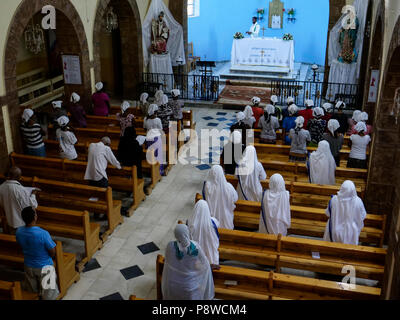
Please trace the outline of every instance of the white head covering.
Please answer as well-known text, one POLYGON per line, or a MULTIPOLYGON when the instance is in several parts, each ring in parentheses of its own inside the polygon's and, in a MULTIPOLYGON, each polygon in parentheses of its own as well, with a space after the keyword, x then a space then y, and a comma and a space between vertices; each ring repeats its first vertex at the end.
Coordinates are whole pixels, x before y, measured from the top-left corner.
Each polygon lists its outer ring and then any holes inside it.
POLYGON ((278 97, 276 95, 272 95, 270 99, 272 101, 270 102, 277 103, 278 101, 278 97))
POLYGON ((249 119, 254 116, 253 110, 252 110, 251 106, 247 105, 244 110, 244 114, 246 119, 249 119))
POLYGON ((324 241, 330 241, 348 244, 358 245, 359 236, 361 231, 364 226, 363 222, 366 216, 366 211, 363 202, 357 195, 356 188, 353 182, 348 180, 343 183, 340 190, 337 195, 332 198, 327 210, 327 214, 329 217, 326 228, 324 237, 324 241))
POLYGON ((264 196, 261 203, 262 209, 260 217, 259 232, 264 233, 278 235, 278 234, 287 235, 287 229, 290 228, 291 223, 290 206, 290 196, 288 191, 286 191, 284 178, 279 174, 275 174, 270 178, 269 189, 265 191, 264 196))
POLYGON ((203 187, 203 197, 207 202, 210 208, 211 216, 216 218, 220 223, 220 228, 229 229, 235 228, 233 223, 235 204, 238 199, 238 194, 230 183, 228 183, 225 177, 223 169, 220 165, 216 165, 211 168, 208 174, 207 178, 203 187))
POLYGON ((287 98, 286 101, 287 104, 294 103, 294 98, 290 96, 290 97, 287 98))
POLYGON ((104 86, 102 82, 99 82, 95 84, 95 87, 97 91, 98 91, 102 90, 104 86))
POLYGON ((331 152, 329 143, 324 140, 319 142, 317 151, 314 152, 310 155, 309 166, 311 183, 315 184, 326 185, 336 185, 335 175, 336 167, 336 163, 333 157, 331 152))
POLYGON ((274 114, 275 112, 275 107, 273 105, 269 104, 264 108, 264 111, 268 113, 269 114, 274 114))
POLYGON ((369 117, 367 112, 362 112, 360 116, 359 115, 359 120, 364 122, 368 121, 369 117))
POLYGON ((235 130, 231 135, 231 138, 230 139, 233 144, 241 144, 242 142, 242 135, 240 131, 239 130, 235 130))
POLYGON ((161 101, 162 106, 163 105, 167 105, 169 101, 169 99, 167 95, 163 94, 161 101))
POLYGON ((251 101, 253 105, 260 104, 261 103, 261 99, 258 97, 253 97, 251 101))
POLYGON ((163 90, 157 90, 155 94, 155 99, 154 103, 158 105, 161 105, 162 103, 162 98, 164 94, 163 90))
POLYGON ((313 117, 320 117, 324 116, 324 110, 322 108, 318 107, 317 107, 313 109, 313 117))
POLYGON ((73 92, 71 95, 70 101, 74 103, 76 103, 80 101, 80 97, 77 93, 73 92))
POLYGON ((239 112, 236 114, 236 118, 238 122, 242 121, 246 118, 244 113, 243 112, 239 112))
POLYGON ((261 164, 259 163, 256 150, 254 146, 247 146, 244 152, 243 157, 240 161, 236 170, 236 174, 239 181, 237 189, 240 200, 257 201, 257 202, 261 201, 262 191, 263 191, 262 186, 260 181, 266 179, 266 174, 261 164), (260 173, 260 169, 262 169, 261 175, 260 173))
POLYGON ((140 98, 140 102, 143 103, 147 102, 148 96, 149 98, 149 94, 145 92, 141 94, 140 98))
POLYGON ((178 244, 179 250, 185 253, 190 245, 190 234, 189 229, 186 225, 182 224, 178 224, 175 229, 174 232, 174 234, 178 244))
POLYGON ((365 123, 361 121, 359 122, 355 125, 355 130, 358 134, 359 133, 363 131, 365 133, 367 133, 367 127, 365 123))
POLYGON ((158 105, 156 104, 151 104, 149 107, 148 111, 148 115, 151 116, 157 111, 158 111, 158 105))
POLYGON ((298 107, 294 104, 293 104, 288 107, 288 111, 290 116, 294 116, 298 111, 298 107))
POLYGON ((66 116, 61 116, 61 117, 57 119, 57 122, 60 127, 62 127, 68 125, 68 124, 70 121, 68 117, 66 116))
POLYGON ((207 202, 203 200, 199 200, 196 204, 194 208, 192 217, 188 221, 188 225, 190 232, 191 239, 200 245, 209 261, 210 264, 219 265, 219 254, 218 250, 219 246, 219 236, 218 231, 219 223, 216 219, 211 217, 210 211, 207 202))
POLYGON ((123 103, 121 105, 121 109, 122 113, 126 113, 124 112, 129 109, 131 106, 129 102, 127 101, 123 101, 123 103))
POLYGON ((339 129, 340 128, 340 124, 337 119, 332 119, 328 121, 328 126, 327 124, 328 129, 332 134, 333 136, 335 132, 335 131, 339 129))
POLYGON ((303 128, 305 120, 304 119, 302 116, 298 116, 300 117, 297 117, 295 121, 296 125, 296 128, 303 128))
POLYGON ((173 89, 171 92, 172 96, 174 97, 178 97, 180 94, 180 90, 178 89, 173 89))
POLYGON ((324 108, 325 113, 328 113, 332 111, 333 107, 334 106, 330 103, 324 103, 322 106, 323 110, 324 108))
POLYGON ((314 105, 314 101, 311 99, 309 99, 305 101, 306 106, 311 107, 315 106, 314 105))
POLYGON ((362 112, 359 110, 355 110, 353 113, 352 120, 356 121, 354 122, 359 122, 359 116, 360 116, 362 112))
POLYGON ((34 111, 31 109, 26 109, 23 111, 22 118, 25 123, 29 121, 32 116, 34 115, 34 111))
POLYGON ((335 107, 335 109, 344 108, 346 107, 346 104, 342 101, 339 100, 336 104, 335 107))
POLYGON ((53 108, 55 109, 59 108, 62 108, 62 101, 53 101, 52 104, 53 108))

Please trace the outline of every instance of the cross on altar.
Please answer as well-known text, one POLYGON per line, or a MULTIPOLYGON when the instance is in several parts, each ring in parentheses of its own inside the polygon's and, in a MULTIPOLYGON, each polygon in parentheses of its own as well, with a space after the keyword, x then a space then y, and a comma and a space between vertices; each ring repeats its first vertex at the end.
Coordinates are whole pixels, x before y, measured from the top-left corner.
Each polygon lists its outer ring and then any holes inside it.
POLYGON ((263 33, 263 37, 264 39, 264 34, 267 29, 264 27, 262 28, 261 29, 263 33))
POLYGON ((262 49, 260 53, 261 53, 261 58, 265 57, 264 56, 265 51, 262 49))

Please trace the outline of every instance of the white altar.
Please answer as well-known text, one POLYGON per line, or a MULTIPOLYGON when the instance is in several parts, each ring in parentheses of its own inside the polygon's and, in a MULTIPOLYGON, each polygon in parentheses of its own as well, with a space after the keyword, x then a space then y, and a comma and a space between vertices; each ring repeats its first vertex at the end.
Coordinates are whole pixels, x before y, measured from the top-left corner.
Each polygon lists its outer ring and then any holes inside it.
POLYGON ((294 40, 287 41, 275 38, 245 38, 243 39, 234 39, 231 54, 231 70, 241 71, 239 70, 249 71, 256 66, 257 71, 272 71, 276 70, 276 73, 290 73, 294 71, 294 40))
POLYGON ((170 53, 161 55, 151 54, 150 53, 149 70, 150 73, 159 74, 159 81, 164 84, 163 92, 170 92, 173 88, 174 85, 173 80, 173 72, 170 53))

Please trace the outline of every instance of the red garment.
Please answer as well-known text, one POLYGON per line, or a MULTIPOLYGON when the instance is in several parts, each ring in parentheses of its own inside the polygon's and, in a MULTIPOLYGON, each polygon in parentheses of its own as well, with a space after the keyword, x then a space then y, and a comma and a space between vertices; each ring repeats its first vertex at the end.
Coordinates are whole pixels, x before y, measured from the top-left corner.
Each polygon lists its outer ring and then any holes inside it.
MULTIPOLYGON (((365 135, 371 135, 373 133, 373 129, 371 125, 366 125, 367 127, 367 132, 365 132, 365 135)), ((355 126, 354 124, 351 128, 350 135, 357 134, 357 131, 355 129, 356 124, 355 126)))
POLYGON ((253 110, 254 117, 256 120, 255 125, 254 123, 254 128, 258 128, 258 124, 259 120, 264 114, 264 110, 262 108, 258 107, 252 107, 252 112, 253 110))
POLYGON ((93 108, 93 112, 95 116, 108 116, 109 114, 108 106, 106 102, 110 102, 110 100, 107 94, 103 92, 97 92, 92 95, 93 108))
POLYGON ((298 115, 303 117, 304 119, 304 127, 302 128, 307 128, 308 122, 309 120, 313 118, 313 110, 311 109, 306 109, 298 112, 298 115))
POLYGON ((331 120, 332 116, 331 114, 325 114, 322 118, 322 120, 325 120, 328 124, 329 120, 331 120))

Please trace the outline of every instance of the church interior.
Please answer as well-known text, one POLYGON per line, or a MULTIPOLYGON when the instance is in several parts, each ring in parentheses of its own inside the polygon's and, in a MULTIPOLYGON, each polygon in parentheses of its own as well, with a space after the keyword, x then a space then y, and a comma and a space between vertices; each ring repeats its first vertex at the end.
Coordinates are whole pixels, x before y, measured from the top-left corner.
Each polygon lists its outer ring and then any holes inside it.
POLYGON ((400 3, 396 0, 1 0, 0 10, 0 300, 396 300, 400 299, 400 3), (229 174, 225 156, 236 144, 242 145, 241 156, 229 174), (38 252, 47 256, 52 271, 44 275, 38 252), (282 178, 280 201, 275 201, 273 180, 282 178), (315 177, 328 174, 326 168, 333 164, 333 183, 315 177), (349 201, 343 194, 349 180, 354 191, 349 201), (254 165, 252 173, 243 177, 240 168, 254 165), (304 133, 304 152, 294 147, 304 133), (54 275, 47 288, 39 279, 54 275), (289 214, 287 227, 280 229, 286 220, 279 214, 289 214), (355 231, 355 240, 343 240, 355 231), (328 145, 326 162, 322 151, 328 145), (32 285, 37 280, 44 288, 32 285))

